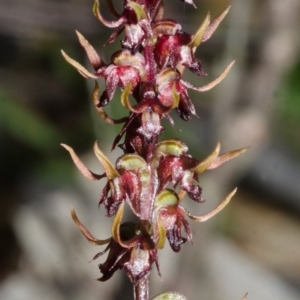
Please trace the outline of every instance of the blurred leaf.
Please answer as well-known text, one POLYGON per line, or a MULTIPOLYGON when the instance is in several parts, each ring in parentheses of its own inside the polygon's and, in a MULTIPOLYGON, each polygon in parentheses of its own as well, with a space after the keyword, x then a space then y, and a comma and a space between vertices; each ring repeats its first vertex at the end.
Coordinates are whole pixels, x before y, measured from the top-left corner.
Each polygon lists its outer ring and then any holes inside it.
POLYGON ((289 146, 294 149, 294 153, 296 154, 300 152, 300 146, 299 142, 300 138, 300 133, 299 129, 300 125, 300 86, 299 82, 300 72, 300 60, 294 67, 288 75, 282 88, 279 93, 279 96, 281 99, 277 108, 277 116, 276 120, 281 122, 275 123, 275 133, 277 136, 279 132, 285 143, 289 146))
POLYGON ((56 148, 58 149, 59 142, 63 139, 59 129, 50 124, 40 116, 35 113, 20 103, 12 99, 0 92, 0 121, 1 129, 7 131, 10 135, 26 144, 30 147, 41 152, 51 152, 56 148))

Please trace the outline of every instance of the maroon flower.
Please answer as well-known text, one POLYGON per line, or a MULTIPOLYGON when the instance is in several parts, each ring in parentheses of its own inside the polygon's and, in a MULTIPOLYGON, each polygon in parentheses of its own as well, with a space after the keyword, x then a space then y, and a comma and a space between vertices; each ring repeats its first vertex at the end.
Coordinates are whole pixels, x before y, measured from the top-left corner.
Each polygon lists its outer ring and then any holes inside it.
POLYGON ((209 83, 201 87, 195 87, 189 83, 181 79, 181 75, 178 70, 174 70, 170 68, 165 68, 157 75, 156 80, 156 84, 158 92, 158 98, 162 105, 169 107, 176 107, 177 113, 182 119, 186 121, 191 119, 191 115, 196 115, 195 108, 191 100, 188 95, 187 88, 202 92, 207 91, 211 89, 223 80, 227 75, 231 68, 234 63, 234 61, 225 68, 225 69, 216 79, 209 83))
POLYGON ((128 49, 134 53, 136 52, 138 48, 143 42, 147 38, 151 37, 152 33, 149 17, 143 7, 143 1, 135 1, 127 0, 124 6, 124 10, 122 14, 118 15, 118 21, 108 21, 103 18, 99 10, 100 5, 98 0, 95 0, 93 10, 94 14, 101 23, 110 28, 118 28, 116 32, 109 38, 108 43, 114 42, 117 36, 125 29, 125 38, 122 42, 122 48, 128 49))
POLYGON ((201 161, 195 159, 186 153, 188 149, 185 144, 178 140, 165 140, 157 144, 153 158, 152 166, 157 168, 158 177, 160 182, 159 191, 163 190, 167 186, 169 182, 172 182, 174 189, 178 184, 181 189, 188 193, 189 197, 197 202, 202 202, 201 193, 201 187, 193 183, 198 181, 198 175, 208 169, 212 169, 216 168, 225 162, 239 155, 248 149, 244 148, 228 152, 220 156, 219 155, 221 145, 218 142, 216 149, 205 159, 201 161))
POLYGON ((173 190, 166 189, 159 193, 156 198, 154 205, 153 223, 159 224, 159 221, 166 232, 166 236, 168 240, 173 251, 177 252, 180 251, 180 245, 186 242, 187 240, 192 241, 192 235, 190 227, 188 223, 185 218, 185 214, 179 206, 179 199, 177 195, 173 190), (182 237, 181 230, 182 226, 187 234, 187 238, 182 237))
POLYGON ((99 102, 96 106, 101 107, 107 105, 113 97, 117 87, 123 88, 130 86, 132 91, 136 87, 139 82, 145 78, 145 64, 144 57, 139 53, 131 54, 131 52, 127 50, 120 50, 113 54, 111 60, 111 64, 107 65, 103 62, 94 49, 84 37, 78 32, 76 32, 79 40, 86 52, 93 68, 94 68, 95 72, 94 74, 85 69, 82 65, 75 61, 62 51, 64 58, 72 65, 85 77, 96 79, 99 78, 104 78, 106 83, 106 89, 102 94, 99 102))
POLYGON ((92 260, 97 259, 108 251, 109 251, 107 260, 98 266, 103 275, 97 280, 101 281, 105 281, 111 278, 114 273, 119 269, 123 268, 134 285, 141 279, 150 272, 153 262, 155 262, 159 273, 159 270, 157 252, 155 244, 151 237, 152 229, 151 225, 147 222, 140 222, 136 223, 132 222, 127 222, 120 224, 123 213, 123 205, 121 205, 115 218, 113 225, 113 237, 103 240, 97 240, 79 220, 73 208, 71 210, 72 219, 90 243, 97 245, 103 245, 108 244, 104 251, 96 254, 92 260))
POLYGON ((188 241, 192 242, 192 235, 190 227, 185 217, 188 217, 197 222, 203 222, 211 218, 223 209, 229 202, 235 193, 237 189, 233 190, 215 209, 206 214, 198 216, 193 215, 180 204, 185 194, 182 190, 177 193, 174 191, 169 189, 165 189, 157 195, 155 199, 152 223, 154 224, 155 231, 154 235, 158 241, 157 248, 165 246, 164 245, 165 238, 166 236, 173 251, 179 252, 182 244, 188 241), (186 238, 182 236, 182 230, 183 228, 187 236, 186 238))
POLYGON ((115 168, 113 165, 98 147, 97 143, 94 144, 94 152, 105 170, 105 174, 101 175, 96 174, 89 170, 82 162, 71 147, 63 144, 62 145, 70 154, 76 166, 85 177, 91 180, 98 180, 104 177, 107 177, 108 181, 101 194, 99 204, 104 204, 107 216, 114 216, 122 202, 126 201, 137 216, 140 216, 141 208, 143 206, 149 201, 149 195, 151 187, 149 184, 150 178, 150 173, 147 164, 143 158, 135 154, 125 154, 118 159, 115 168))

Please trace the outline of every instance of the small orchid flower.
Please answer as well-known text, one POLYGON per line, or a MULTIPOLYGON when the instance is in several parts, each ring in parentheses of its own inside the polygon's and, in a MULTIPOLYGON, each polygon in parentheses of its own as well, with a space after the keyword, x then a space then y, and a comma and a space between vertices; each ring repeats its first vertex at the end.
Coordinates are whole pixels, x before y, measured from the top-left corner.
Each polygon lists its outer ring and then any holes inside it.
POLYGON ((108 251, 108 256, 106 261, 98 266, 102 274, 98 281, 105 281, 111 278, 116 271, 123 268, 131 280, 134 285, 149 272, 154 261, 159 271, 158 258, 154 243, 151 238, 151 229, 149 224, 145 224, 145 222, 136 223, 132 222, 127 222, 120 224, 123 212, 123 205, 121 205, 114 222, 112 232, 113 237, 103 240, 97 240, 79 220, 73 208, 71 210, 71 215, 74 222, 89 242, 99 246, 107 244, 107 247, 101 252, 96 254, 91 260, 95 260, 104 254, 108 251), (136 261, 140 259, 142 266, 137 266, 136 261), (145 261, 145 255, 147 258, 145 261))
POLYGON ((94 14, 98 20, 106 26, 110 28, 118 28, 116 32, 110 37, 108 43, 114 42, 117 36, 125 29, 125 38, 122 43, 123 48, 127 49, 135 53, 140 45, 142 44, 145 39, 151 37, 152 33, 149 17, 141 4, 144 1, 135 1, 127 0, 124 6, 124 11, 119 17, 117 21, 108 21, 104 19, 99 10, 100 5, 98 0, 95 0, 93 10, 94 14))
POLYGON ((206 170, 214 169, 231 159, 241 154, 248 149, 244 148, 228 152, 220 156, 219 155, 221 145, 218 143, 214 151, 205 159, 201 161, 195 159, 187 154, 187 146, 179 140, 165 140, 159 143, 158 143, 155 149, 155 153, 152 164, 157 166, 158 177, 160 181, 159 191, 163 189, 167 186, 169 182, 172 182, 174 188, 179 185, 181 189, 188 193, 189 197, 197 202, 203 202, 201 195, 202 188, 198 185, 193 184, 198 181, 198 175, 206 170))

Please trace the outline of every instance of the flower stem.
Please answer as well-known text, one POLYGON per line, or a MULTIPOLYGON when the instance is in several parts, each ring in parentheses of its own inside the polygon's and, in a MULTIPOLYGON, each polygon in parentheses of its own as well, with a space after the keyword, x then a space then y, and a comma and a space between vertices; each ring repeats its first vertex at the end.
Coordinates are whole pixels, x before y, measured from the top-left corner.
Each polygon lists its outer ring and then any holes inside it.
POLYGON ((149 286, 150 272, 142 278, 135 286, 134 284, 134 300, 148 300, 149 298, 149 286))

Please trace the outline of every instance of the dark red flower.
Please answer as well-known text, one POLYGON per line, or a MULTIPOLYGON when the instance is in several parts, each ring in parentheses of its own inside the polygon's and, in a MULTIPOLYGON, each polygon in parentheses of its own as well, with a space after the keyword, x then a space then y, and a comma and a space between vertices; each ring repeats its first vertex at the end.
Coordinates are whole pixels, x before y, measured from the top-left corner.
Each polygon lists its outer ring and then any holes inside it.
POLYGON ((135 53, 140 45, 144 42, 145 38, 148 38, 152 36, 152 32, 148 14, 147 14, 143 4, 144 1, 133 1, 129 0, 125 1, 124 10, 121 15, 118 15, 118 21, 108 21, 104 19, 99 10, 100 5, 98 0, 95 0, 93 10, 94 14, 101 23, 110 28, 118 28, 116 32, 109 38, 108 43, 114 42, 117 36, 125 29, 125 38, 122 42, 123 48, 127 49, 135 53))
POLYGON ((152 166, 157 167, 158 178, 160 183, 159 190, 163 190, 167 186, 169 182, 172 182, 174 189, 178 184, 181 189, 188 193, 189 197, 197 202, 202 202, 201 193, 202 188, 194 183, 198 181, 198 175, 208 169, 213 169, 219 166, 225 162, 237 156, 246 151, 247 148, 231 151, 219 156, 220 148, 220 143, 218 143, 214 151, 205 159, 201 161, 193 158, 187 154, 188 147, 185 144, 178 140, 165 140, 157 144, 153 158, 152 166))
POLYGON ((131 222, 127 222, 120 224, 123 213, 123 205, 120 206, 113 225, 113 237, 105 240, 97 240, 79 220, 73 208, 72 207, 71 214, 75 223, 89 242, 95 245, 103 245, 108 244, 104 251, 96 254, 92 260, 97 259, 108 251, 109 251, 108 256, 105 262, 98 266, 103 276, 98 279, 100 281, 105 281, 111 278, 114 273, 119 269, 123 268, 134 285, 141 279, 150 272, 153 262, 155 263, 159 271, 157 252, 155 244, 152 238, 152 228, 149 222, 142 221, 137 223, 131 222))
POLYGON ((179 198, 175 192, 169 189, 165 189, 160 193, 156 197, 154 205, 154 218, 153 222, 157 224, 161 223, 166 233, 167 238, 173 251, 177 252, 180 251, 180 245, 186 242, 187 240, 192 241, 192 235, 190 227, 185 217, 185 213, 181 209, 179 205, 179 198), (182 236, 181 232, 182 226, 187 234, 187 238, 183 237, 182 236))

